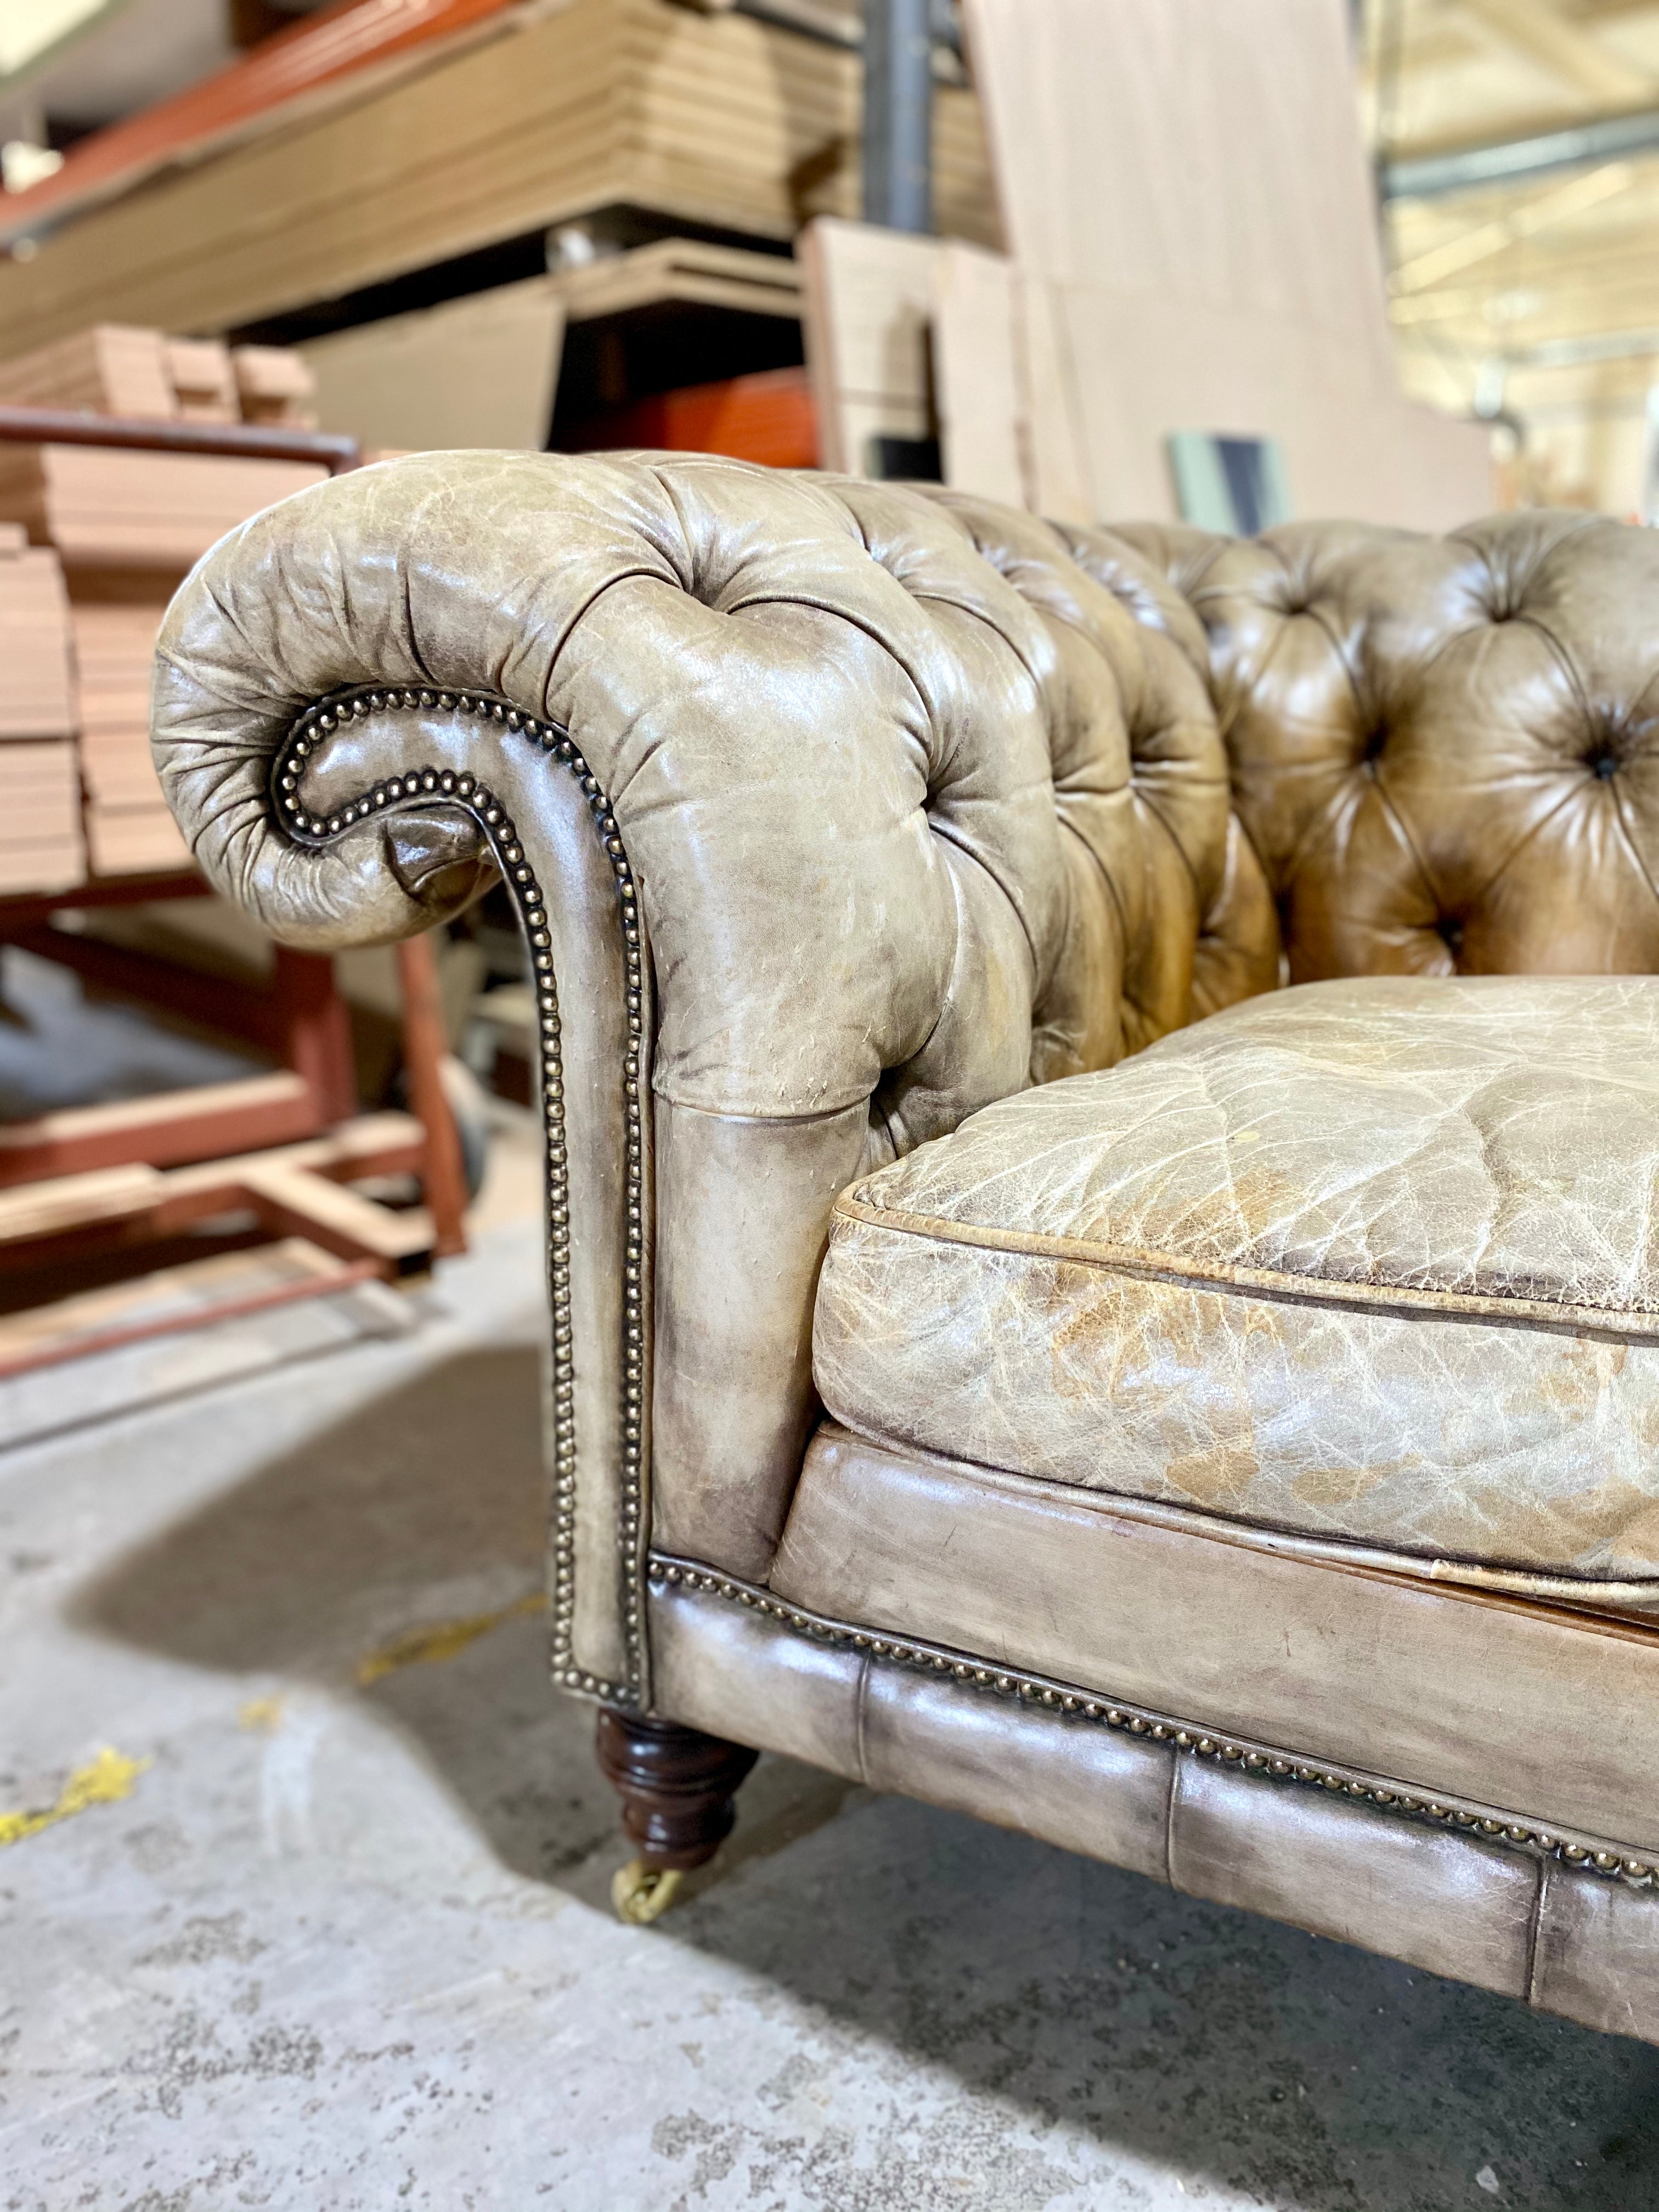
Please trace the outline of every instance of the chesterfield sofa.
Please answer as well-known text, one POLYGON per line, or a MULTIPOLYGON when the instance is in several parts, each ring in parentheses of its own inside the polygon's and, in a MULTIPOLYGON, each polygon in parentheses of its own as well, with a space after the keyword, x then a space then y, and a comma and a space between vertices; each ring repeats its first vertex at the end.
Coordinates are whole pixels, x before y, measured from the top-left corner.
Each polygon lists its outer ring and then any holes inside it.
POLYGON ((205 874, 286 944, 325 951, 426 930, 501 880, 517 902, 539 1005, 550 1323, 546 1395, 553 1679, 599 1706, 599 1750, 639 1853, 617 1902, 641 1920, 717 1845, 756 1748, 774 1748, 1625 2034, 1659 2039, 1659 537, 1576 514, 1514 514, 1439 539, 1332 523, 1233 543, 1169 526, 1064 530, 964 497, 685 455, 405 457, 305 490, 222 540, 179 592, 158 648, 153 733, 166 792, 205 874))

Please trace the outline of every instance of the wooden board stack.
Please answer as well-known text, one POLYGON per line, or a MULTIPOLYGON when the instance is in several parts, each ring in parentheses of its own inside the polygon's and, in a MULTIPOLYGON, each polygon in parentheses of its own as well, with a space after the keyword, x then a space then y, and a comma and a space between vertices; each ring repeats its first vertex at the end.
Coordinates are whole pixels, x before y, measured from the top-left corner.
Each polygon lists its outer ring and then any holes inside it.
POLYGON ((175 418, 178 407, 162 334, 155 330, 102 323, 0 365, 0 404, 159 419, 175 418))
POLYGON ((189 857, 155 776, 148 744, 151 659, 165 608, 186 568, 219 538, 248 515, 325 475, 319 466, 304 464, 83 447, 0 447, 0 513, 61 562, 67 579, 86 801, 86 836, 92 870, 100 877, 186 866, 189 857))
MULTIPOLYGON (((501 241, 623 205, 708 231, 787 240, 811 213, 854 214, 860 204, 860 63, 855 52, 731 9, 707 14, 666 0, 565 0, 560 5, 506 11, 404 72, 365 69, 228 133, 224 139, 64 223, 33 259, 0 260, 0 344, 19 349, 55 340, 98 313, 184 329, 220 330, 258 323, 501 241)), ((940 83, 934 105, 933 195, 939 230, 994 244, 998 231, 976 99, 968 86, 940 83)))
POLYGON ((0 895, 61 890, 80 881, 84 872, 69 648, 69 610, 59 561, 53 551, 29 546, 21 526, 0 525, 0 895))
POLYGON ((242 421, 254 425, 308 430, 317 428, 316 378, 303 356, 296 351, 282 348, 248 345, 232 349, 230 357, 242 421))
POLYGON ((155 420, 230 423, 244 421, 270 427, 314 428, 311 405, 315 381, 301 355, 286 349, 254 346, 231 348, 217 339, 173 338, 155 329, 103 323, 0 364, 0 403, 155 420))
POLYGON ((240 420, 238 388, 229 349, 220 341, 169 338, 163 341, 167 363, 179 419, 205 422, 234 423, 240 420))
MULTIPOLYGON (((0 895, 70 889, 91 872, 100 877, 180 869, 190 860, 153 772, 148 733, 151 660, 164 610, 184 573, 216 539, 251 514, 325 475, 319 465, 88 446, 0 445, 0 895)), ((158 331, 105 325, 0 368, 0 403, 170 420, 297 424, 314 384, 302 360, 284 350, 168 338, 158 331)))
POLYGON ((107 568, 162 573, 173 580, 160 594, 162 603, 192 563, 237 522, 326 475, 320 465, 83 446, 13 446, 0 447, 0 518, 24 524, 33 542, 55 546, 70 575, 71 596, 81 596, 87 585, 76 571, 107 568))
POLYGON ((100 877, 188 867, 190 854, 162 796, 149 751, 149 716, 151 663, 165 602, 103 603, 79 600, 71 610, 81 722, 81 767, 85 787, 85 830, 92 872, 100 877))

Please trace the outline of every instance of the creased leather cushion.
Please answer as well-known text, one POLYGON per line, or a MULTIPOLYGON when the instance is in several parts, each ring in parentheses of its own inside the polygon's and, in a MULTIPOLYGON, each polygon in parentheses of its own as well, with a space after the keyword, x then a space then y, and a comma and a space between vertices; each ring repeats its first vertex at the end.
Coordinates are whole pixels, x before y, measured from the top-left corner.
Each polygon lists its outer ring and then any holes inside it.
POLYGON ((1659 980, 1382 979, 1299 988, 1218 1014, 1109 1073, 1080 1077, 1001 1103, 843 1195, 817 1301, 814 1373, 830 1412, 862 1433, 1036 1477, 1170 1504, 1327 1541, 1560 1579, 1626 1604, 1659 1587, 1659 980))

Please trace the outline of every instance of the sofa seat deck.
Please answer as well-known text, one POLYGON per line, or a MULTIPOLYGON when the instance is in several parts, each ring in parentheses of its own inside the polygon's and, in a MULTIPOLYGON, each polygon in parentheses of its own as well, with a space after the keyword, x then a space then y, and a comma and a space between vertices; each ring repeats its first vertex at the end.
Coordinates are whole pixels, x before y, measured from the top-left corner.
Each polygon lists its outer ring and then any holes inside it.
POLYGON ((1308 1552, 1621 1612, 1659 1607, 1659 1251, 1652 1206, 1659 1161, 1659 978, 1361 979, 1274 993, 1181 1030, 1126 1064, 1011 1097, 842 1194, 817 1300, 813 1370, 830 1414, 864 1437, 1091 1495, 1145 1500, 1298 1540, 1308 1552))
POLYGON ((1650 1214, 1659 1146, 1659 981, 1396 978, 1303 987, 1218 1014, 1106 1073, 1060 1082, 1002 1103, 843 1194, 817 1297, 814 1370, 829 1415, 811 1441, 767 1588, 817 1622, 919 1643, 980 1674, 1001 1669, 1299 1761, 1650 1862, 1659 1850, 1649 1778, 1659 1763, 1659 1280, 1650 1214))
POLYGON ((945 1655, 903 1639, 872 1639, 825 1620, 800 1629, 788 1603, 708 1571, 661 1559, 653 1577, 652 1638, 662 1704, 693 1727, 728 1731, 879 1790, 902 1792, 1132 1869, 1196 1897, 1269 1915, 1496 1990, 1598 2029, 1659 2038, 1659 1921, 1651 1865, 1514 1827, 1445 1803, 1402 1807, 1399 1792, 1353 1776, 1273 1761, 1238 1741, 1182 1738, 1139 1714, 1073 1700, 1029 1677, 979 1686, 945 1655))
POLYGON ((767 1601, 807 1632, 875 1640, 995 1693, 1090 1702, 1373 1788, 1431 1801, 1650 1864, 1659 1862, 1659 1828, 1650 1782, 1659 1744, 1659 1629, 1626 1620, 1232 1541, 1114 1500, 880 1446, 826 1421, 811 1443, 797 1499, 769 1583, 750 1588, 697 1562, 659 1558, 658 1573, 691 1577, 741 1603, 767 1601))

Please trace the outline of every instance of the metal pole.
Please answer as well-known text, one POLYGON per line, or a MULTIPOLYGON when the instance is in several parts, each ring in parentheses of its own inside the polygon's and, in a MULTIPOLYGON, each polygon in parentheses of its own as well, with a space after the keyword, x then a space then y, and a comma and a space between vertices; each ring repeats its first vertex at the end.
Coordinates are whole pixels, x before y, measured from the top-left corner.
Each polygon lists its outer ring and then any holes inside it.
POLYGON ((863 178, 864 220, 899 231, 925 234, 932 230, 931 154, 932 71, 931 0, 866 0, 863 178))

